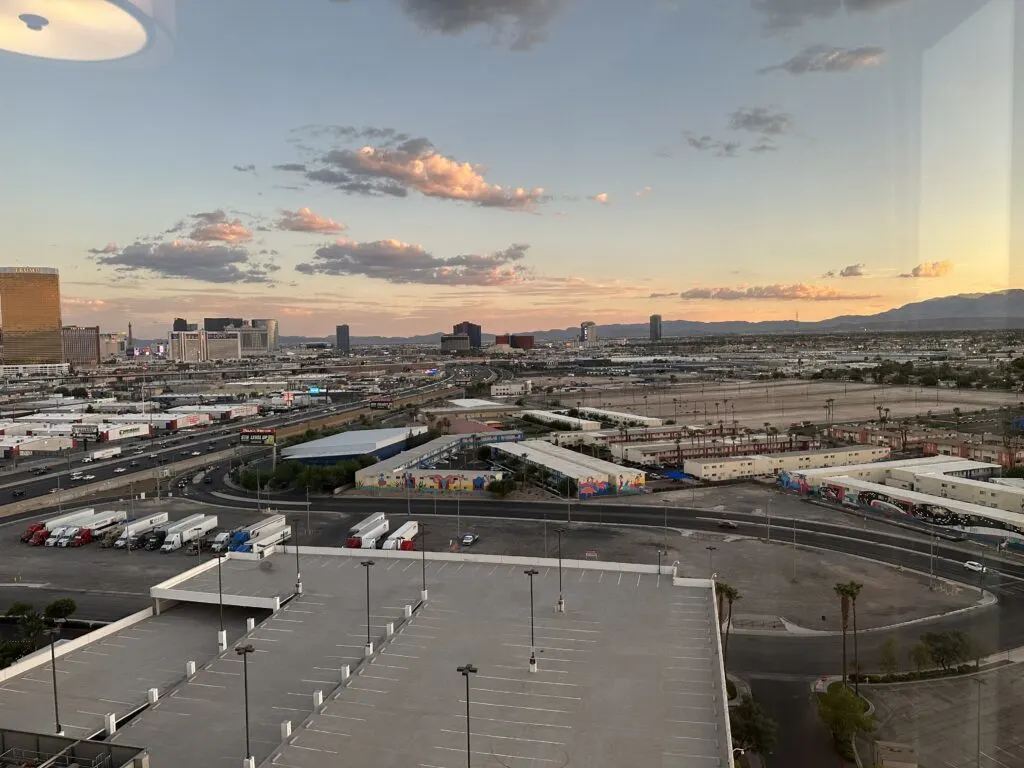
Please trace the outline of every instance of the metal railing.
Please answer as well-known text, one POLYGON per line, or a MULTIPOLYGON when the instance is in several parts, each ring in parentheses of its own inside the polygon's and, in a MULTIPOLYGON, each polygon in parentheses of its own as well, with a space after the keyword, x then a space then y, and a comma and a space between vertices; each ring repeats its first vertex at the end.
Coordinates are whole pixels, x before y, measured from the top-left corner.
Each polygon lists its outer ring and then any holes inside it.
POLYGON ((90 760, 62 753, 54 754, 42 753, 19 748, 13 748, 0 754, 0 767, 5 768, 68 768, 73 765, 82 768, 111 768, 111 757, 107 753, 90 760))

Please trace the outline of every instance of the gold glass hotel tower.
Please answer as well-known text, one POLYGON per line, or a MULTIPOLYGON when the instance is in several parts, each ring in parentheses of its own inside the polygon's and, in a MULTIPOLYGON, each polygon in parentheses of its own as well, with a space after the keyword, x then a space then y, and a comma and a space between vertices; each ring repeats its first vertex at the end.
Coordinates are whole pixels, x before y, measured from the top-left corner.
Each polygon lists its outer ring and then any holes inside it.
POLYGON ((61 308, 58 270, 52 268, 36 267, 0 267, 0 321, 2 325, 3 363, 10 364, 60 363, 63 359, 61 308))

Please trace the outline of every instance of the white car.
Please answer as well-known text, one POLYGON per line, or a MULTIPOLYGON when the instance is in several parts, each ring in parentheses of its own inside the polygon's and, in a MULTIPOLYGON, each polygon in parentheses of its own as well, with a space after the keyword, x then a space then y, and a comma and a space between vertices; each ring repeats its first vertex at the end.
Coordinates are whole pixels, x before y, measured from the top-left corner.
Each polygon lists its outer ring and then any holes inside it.
POLYGON ((118 467, 114 469, 114 473, 121 474, 121 473, 125 473, 128 469, 124 467, 118 467))
POLYGON ((93 480, 97 478, 95 476, 91 474, 86 474, 88 475, 84 475, 81 479, 86 480, 93 480))
POLYGON ((95 460, 91 457, 86 457, 81 460, 81 463, 91 463, 95 460))
POLYGON ((982 573, 986 573, 989 569, 976 561, 967 561, 962 565, 968 570, 975 572, 982 573))

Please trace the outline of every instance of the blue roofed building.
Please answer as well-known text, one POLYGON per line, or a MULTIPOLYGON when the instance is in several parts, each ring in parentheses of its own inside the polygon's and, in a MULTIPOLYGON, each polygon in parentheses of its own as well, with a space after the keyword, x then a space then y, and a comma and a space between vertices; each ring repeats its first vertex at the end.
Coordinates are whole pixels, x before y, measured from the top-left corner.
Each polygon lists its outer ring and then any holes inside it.
POLYGON ((389 458, 407 449, 408 439, 428 432, 427 426, 409 426, 407 427, 348 431, 282 449, 282 459, 299 461, 306 464, 319 465, 332 465, 343 460, 355 458, 362 455, 371 455, 381 459, 389 458))

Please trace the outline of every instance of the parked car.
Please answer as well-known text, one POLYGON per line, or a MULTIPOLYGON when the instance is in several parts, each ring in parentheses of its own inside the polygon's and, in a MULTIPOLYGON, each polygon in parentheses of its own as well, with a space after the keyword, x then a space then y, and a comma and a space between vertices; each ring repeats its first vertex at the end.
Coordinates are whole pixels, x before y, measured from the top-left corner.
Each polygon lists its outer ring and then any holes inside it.
POLYGON ((975 561, 967 561, 962 565, 968 570, 975 572, 982 573, 986 573, 988 570, 988 568, 980 563, 975 561))
POLYGON ((469 532, 464 534, 461 540, 462 546, 470 546, 474 544, 479 540, 479 536, 473 533, 469 532))

